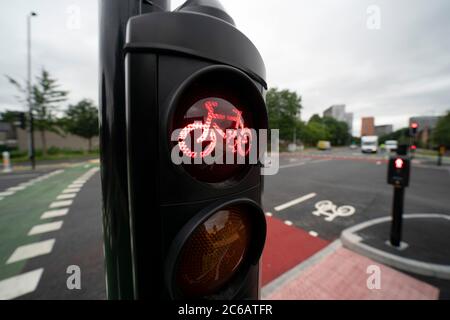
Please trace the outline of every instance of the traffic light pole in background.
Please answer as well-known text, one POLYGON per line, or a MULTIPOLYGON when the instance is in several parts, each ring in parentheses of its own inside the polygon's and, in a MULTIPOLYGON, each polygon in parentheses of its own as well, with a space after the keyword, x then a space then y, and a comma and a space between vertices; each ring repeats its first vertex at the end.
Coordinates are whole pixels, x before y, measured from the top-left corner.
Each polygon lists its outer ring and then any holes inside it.
POLYGON ((109 299, 257 299, 259 295, 259 261, 265 241, 266 225, 261 203, 263 180, 260 163, 208 164, 202 161, 208 154, 231 150, 247 159, 251 144, 256 146, 258 139, 251 130, 267 129, 267 113, 264 98, 266 88, 264 63, 256 48, 234 25, 233 21, 217 0, 190 0, 173 12, 169 11, 169 1, 103 0, 101 4, 100 53, 101 76, 100 97, 100 145, 102 169, 103 214, 108 295, 109 299), (174 147, 183 156, 199 162, 176 164, 172 158, 174 147), (203 128, 202 138, 192 139, 195 128, 203 128), (215 147, 221 136, 226 145, 223 149, 215 147), (204 150, 195 153, 195 140, 204 150), (178 130, 182 132, 173 141, 173 133, 178 130), (224 136, 229 131, 236 133, 234 137, 224 136), (194 141, 192 150, 187 142, 194 141))
POLYGON ((388 174, 387 181, 394 186, 394 192, 392 210, 392 220, 390 238, 391 246, 400 247, 402 235, 402 225, 404 202, 404 198, 405 188, 409 185, 410 167, 410 158, 407 156, 409 147, 408 145, 399 145, 397 149, 397 156, 390 157, 388 165, 388 174))

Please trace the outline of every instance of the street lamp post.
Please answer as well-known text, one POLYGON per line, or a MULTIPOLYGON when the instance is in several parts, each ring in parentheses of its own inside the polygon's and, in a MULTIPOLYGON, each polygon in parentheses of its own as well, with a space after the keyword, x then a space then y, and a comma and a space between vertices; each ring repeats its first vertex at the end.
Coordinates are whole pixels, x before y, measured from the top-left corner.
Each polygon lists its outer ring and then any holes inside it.
POLYGON ((29 136, 29 157, 32 169, 35 170, 35 157, 34 134, 34 128, 32 106, 31 83, 31 18, 38 15, 34 12, 30 12, 27 16, 27 92, 27 96, 29 111, 29 128, 28 132, 29 136))

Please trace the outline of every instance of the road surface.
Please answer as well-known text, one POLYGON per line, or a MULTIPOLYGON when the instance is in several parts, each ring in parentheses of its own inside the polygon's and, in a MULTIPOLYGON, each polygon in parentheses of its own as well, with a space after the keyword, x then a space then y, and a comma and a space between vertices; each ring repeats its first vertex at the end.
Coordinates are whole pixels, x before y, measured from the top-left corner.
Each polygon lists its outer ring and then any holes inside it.
MULTIPOLYGON (((11 290, 9 298, 28 299, 106 299, 105 291, 102 242, 100 177, 97 164, 87 162, 60 169, 43 170, 35 173, 24 172, 0 176, 0 218, 0 297, 5 288, 11 290), (73 288, 73 268, 79 268, 81 276, 81 289, 73 288), (16 285, 22 281, 27 284, 26 288, 16 285)), ((266 247, 262 261, 263 284, 266 284, 323 248, 339 237, 342 230, 356 224, 375 218, 389 215, 392 201, 392 187, 386 184, 386 158, 382 156, 361 154, 355 150, 339 149, 328 152, 310 151, 292 154, 281 154, 279 174, 266 177, 263 204, 267 217, 269 232, 266 247)), ((448 167, 439 168, 416 161, 413 165, 410 187, 406 191, 405 213, 440 213, 450 215, 450 172, 448 167)))

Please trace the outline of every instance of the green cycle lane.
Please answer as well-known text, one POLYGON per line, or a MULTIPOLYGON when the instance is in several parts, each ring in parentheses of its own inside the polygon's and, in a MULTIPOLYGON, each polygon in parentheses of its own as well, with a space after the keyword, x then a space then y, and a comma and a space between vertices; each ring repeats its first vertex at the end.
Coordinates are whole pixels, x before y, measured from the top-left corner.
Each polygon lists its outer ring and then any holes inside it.
POLYGON ((0 201, 0 281, 15 275, 20 274, 24 267, 27 260, 6 264, 6 262, 17 247, 33 243, 41 240, 41 235, 28 236, 30 229, 36 225, 52 221, 52 219, 41 220, 40 218, 44 212, 50 210, 49 206, 64 189, 75 180, 92 168, 97 167, 98 165, 82 163, 68 168, 61 169, 64 171, 49 178, 36 183, 7 197, 0 201))

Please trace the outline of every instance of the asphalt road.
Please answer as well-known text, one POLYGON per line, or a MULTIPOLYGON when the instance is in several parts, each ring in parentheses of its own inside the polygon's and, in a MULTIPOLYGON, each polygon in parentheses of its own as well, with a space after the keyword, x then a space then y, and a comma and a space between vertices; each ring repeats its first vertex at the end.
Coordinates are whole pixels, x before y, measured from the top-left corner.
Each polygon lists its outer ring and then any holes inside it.
MULTIPOLYGON (((49 208, 69 185, 92 170, 97 165, 85 164, 67 168, 63 171, 4 198, 0 203, 0 295, 2 281, 38 270, 43 270, 34 289, 18 298, 23 299, 105 299, 104 269, 103 265, 100 180, 98 172, 94 173, 80 188, 72 202, 62 207, 69 209, 65 215, 43 221, 42 214, 59 208, 49 208), (7 263, 19 247, 36 242, 47 244, 54 243, 48 252, 12 263, 7 263), (54 221, 64 223, 56 230, 35 235, 27 235, 33 226, 54 221), (81 278, 81 289, 68 289, 67 282, 71 274, 67 269, 71 266, 79 267, 81 278)), ((337 239, 343 229, 374 218, 389 215, 392 201, 392 187, 386 184, 386 164, 384 156, 363 155, 352 149, 338 149, 330 152, 311 151, 300 154, 282 154, 280 158, 281 167, 277 175, 266 177, 263 201, 265 211, 271 213, 273 218, 306 232, 325 244, 337 239), (330 221, 325 220, 331 212, 342 212, 330 221), (314 211, 321 211, 315 216, 314 211)), ((450 214, 450 169, 424 165, 416 162, 413 166, 410 186, 406 192, 405 213, 437 213, 450 214)), ((56 170, 34 173, 23 173, 0 177, 0 192, 56 170)))

